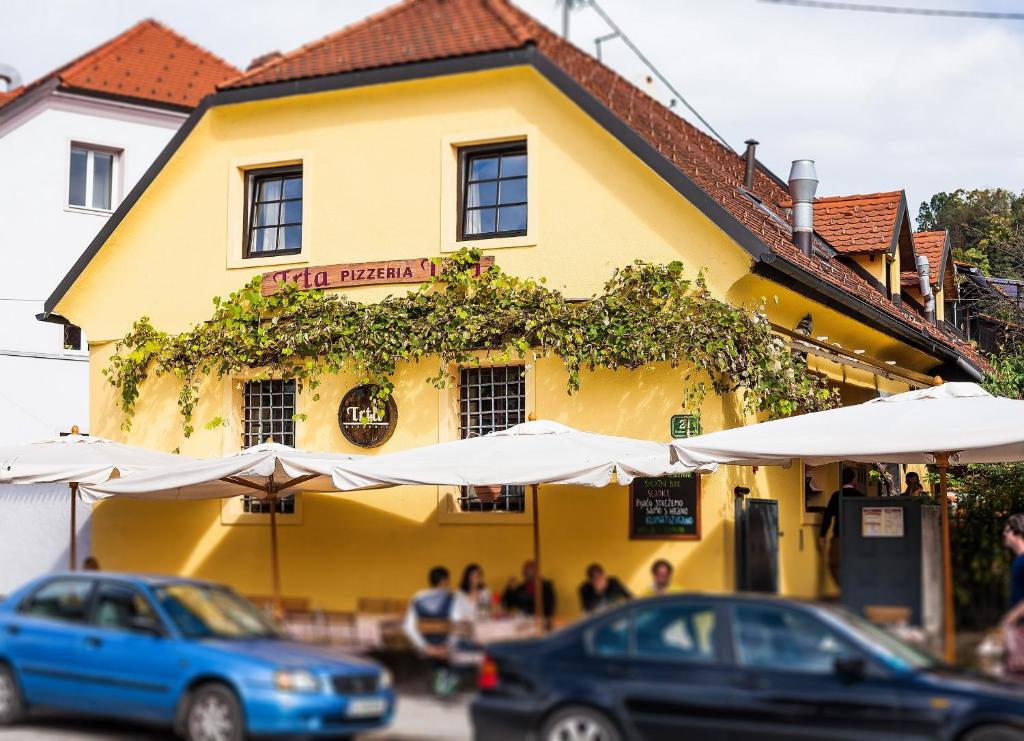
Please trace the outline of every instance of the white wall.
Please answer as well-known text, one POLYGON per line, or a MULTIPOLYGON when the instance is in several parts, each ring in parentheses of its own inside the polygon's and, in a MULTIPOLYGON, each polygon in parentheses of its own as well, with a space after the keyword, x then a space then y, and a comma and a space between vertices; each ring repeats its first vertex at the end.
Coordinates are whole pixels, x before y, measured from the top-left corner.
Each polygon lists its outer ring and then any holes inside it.
MULTIPOLYGON (((138 180, 186 117, 181 114, 53 92, 13 113, 0 108, 0 250, 0 358, 0 394, 15 395, 19 405, 29 410, 26 414, 0 417, 0 442, 26 439, 45 430, 45 436, 68 430, 68 419, 87 432, 87 364, 68 361, 63 357, 88 354, 64 351, 62 327, 35 320, 44 302, 102 226, 110 214, 67 207, 70 145, 74 142, 120 149, 114 197, 116 205, 138 180), (42 362, 20 362, 11 355, 36 354, 42 362)), ((0 395, 0 408, 9 408, 0 395)))
MULTIPOLYGON (((68 208, 68 167, 71 142, 121 149, 115 183, 115 206, 132 188, 186 117, 180 114, 52 92, 19 110, 0 109, 0 316, 0 446, 54 436, 78 424, 82 432, 88 432, 88 352, 64 351, 62 326, 36 321, 45 301, 110 215, 68 208)), ((67 567, 70 498, 66 485, 40 486, 0 486, 0 594, 7 593, 38 574, 67 567)), ((89 507, 78 504, 79 562, 89 554, 89 507)))

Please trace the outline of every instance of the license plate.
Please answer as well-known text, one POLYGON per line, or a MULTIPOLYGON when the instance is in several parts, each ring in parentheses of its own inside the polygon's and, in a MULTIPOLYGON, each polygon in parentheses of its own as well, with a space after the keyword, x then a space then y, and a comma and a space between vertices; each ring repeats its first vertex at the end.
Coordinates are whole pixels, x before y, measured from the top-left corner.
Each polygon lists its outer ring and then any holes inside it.
POLYGON ((374 717, 383 715, 387 708, 387 703, 385 699, 379 698, 360 698, 350 700, 347 707, 347 716, 355 718, 374 717))

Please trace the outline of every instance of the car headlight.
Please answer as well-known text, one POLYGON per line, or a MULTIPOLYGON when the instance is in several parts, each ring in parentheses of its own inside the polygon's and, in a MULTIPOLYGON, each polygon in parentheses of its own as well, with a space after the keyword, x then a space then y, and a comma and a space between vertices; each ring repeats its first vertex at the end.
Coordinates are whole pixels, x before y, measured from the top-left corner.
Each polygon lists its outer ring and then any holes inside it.
POLYGON ((387 668, 383 668, 379 676, 378 685, 378 689, 390 689, 393 685, 393 675, 387 668))
POLYGON ((306 670, 281 670, 274 673, 274 682, 275 686, 278 690, 290 692, 316 692, 320 690, 320 683, 315 675, 306 670))

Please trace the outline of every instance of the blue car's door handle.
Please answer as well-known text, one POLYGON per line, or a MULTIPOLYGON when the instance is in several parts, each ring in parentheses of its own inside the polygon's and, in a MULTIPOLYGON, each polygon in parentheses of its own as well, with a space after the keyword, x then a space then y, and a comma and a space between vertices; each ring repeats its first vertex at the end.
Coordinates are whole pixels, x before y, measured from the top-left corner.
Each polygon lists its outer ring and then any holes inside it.
POLYGON ((87 646, 94 648, 99 648, 103 643, 102 639, 98 637, 91 636, 84 639, 87 646))

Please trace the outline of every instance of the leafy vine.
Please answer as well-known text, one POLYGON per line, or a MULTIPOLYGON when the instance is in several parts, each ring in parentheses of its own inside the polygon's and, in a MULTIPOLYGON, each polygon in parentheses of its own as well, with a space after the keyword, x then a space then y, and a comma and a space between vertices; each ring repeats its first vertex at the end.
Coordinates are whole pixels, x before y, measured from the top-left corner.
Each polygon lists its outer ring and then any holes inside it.
POLYGON ((212 318, 178 335, 159 331, 143 316, 119 342, 104 374, 118 391, 127 430, 147 376, 171 374, 181 382, 178 404, 187 437, 194 431, 193 415, 205 376, 222 378, 246 369, 256 369, 259 378, 291 378, 314 393, 325 375, 351 371, 365 383, 379 384, 385 397, 393 391, 392 380, 401 362, 434 359, 439 365, 433 384, 443 387, 450 364, 477 363, 481 349, 498 361, 557 355, 568 372, 567 392, 579 390, 583 369, 637 369, 659 363, 685 368, 684 401, 691 408, 700 402, 710 387, 716 393, 740 392, 745 412, 766 412, 773 417, 835 406, 837 393, 805 367, 772 332, 763 311, 739 308, 713 298, 702 275, 692 281, 685 278, 681 262, 658 265, 639 261, 615 271, 602 292, 585 301, 572 301, 537 280, 512 276, 493 266, 478 275, 479 252, 465 249, 442 262, 437 276, 413 291, 366 305, 337 294, 285 285, 273 295, 263 296, 258 277, 225 299, 215 298, 212 318))

